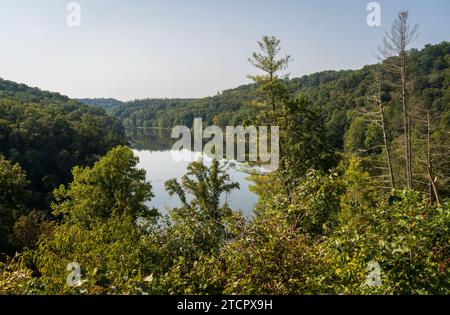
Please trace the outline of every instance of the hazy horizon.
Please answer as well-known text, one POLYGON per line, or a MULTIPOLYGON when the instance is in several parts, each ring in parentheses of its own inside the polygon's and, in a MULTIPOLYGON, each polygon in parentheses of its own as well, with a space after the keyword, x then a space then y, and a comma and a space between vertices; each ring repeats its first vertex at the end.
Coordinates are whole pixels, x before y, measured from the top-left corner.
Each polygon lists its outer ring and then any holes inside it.
MULTIPOLYGON (((72 99, 114 99, 125 103, 126 102, 137 100, 152 99, 199 99, 207 97, 211 97, 220 93, 224 91, 237 88, 241 86, 254 83, 249 80, 244 78, 245 82, 239 84, 234 86, 224 87, 216 92, 212 94, 195 97, 169 97, 165 96, 155 97, 150 96, 126 99, 121 99, 116 97, 112 97, 108 95, 103 96, 87 97, 80 96, 72 97, 59 91, 53 90, 43 89, 43 87, 28 85, 33 88, 38 88, 41 90, 50 92, 59 93, 72 99)), ((289 79, 299 78, 317 73, 328 71, 348 71, 357 70, 367 65, 375 64, 375 60, 373 63, 369 64, 361 65, 360 67, 340 69, 325 69, 303 74, 297 76, 290 74, 289 79)), ((414 47, 414 49, 421 50, 424 46, 428 44, 435 45, 440 43, 444 41, 433 43, 429 43, 425 44, 421 47, 414 47)), ((15 83, 29 85, 25 82, 12 81, 15 83)), ((1 79, 13 81, 7 78, 0 77, 1 79)))
POLYGON ((233 0, 226 3, 199 1, 132 1, 80 0, 81 12, 81 27, 69 27, 66 22, 68 0, 46 0, 38 3, 28 0, 19 0, 12 3, 0 0, 0 35, 4 44, 0 62, 0 77, 9 80, 76 98, 113 98, 123 101, 148 98, 200 98, 214 95, 220 91, 250 83, 246 76, 257 71, 246 60, 258 48, 257 41, 264 35, 274 35, 281 39, 282 53, 294 57, 289 72, 293 78, 321 71, 356 69, 375 62, 373 55, 395 16, 402 9, 410 10, 411 22, 420 24, 420 36, 411 47, 420 49, 426 44, 435 44, 449 39, 450 20, 445 17, 450 10, 450 1, 435 0, 433 6, 419 0, 404 1, 400 0, 377 1, 381 6, 381 27, 369 27, 366 22, 368 1, 354 0, 326 4, 315 1, 239 1, 233 0), (270 24, 264 21, 270 17, 270 24))

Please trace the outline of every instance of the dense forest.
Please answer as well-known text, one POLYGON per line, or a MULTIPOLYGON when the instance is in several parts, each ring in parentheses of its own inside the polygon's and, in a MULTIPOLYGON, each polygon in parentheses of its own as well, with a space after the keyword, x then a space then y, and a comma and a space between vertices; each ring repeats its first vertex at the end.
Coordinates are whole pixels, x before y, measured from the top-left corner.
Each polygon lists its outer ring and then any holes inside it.
POLYGON ((203 99, 138 100, 121 104, 110 100, 83 100, 89 106, 53 93, 44 92, 6 81, 0 82, 0 294, 450 294, 450 202, 449 198, 450 140, 450 42, 445 42, 418 50, 407 50, 416 29, 409 27, 408 12, 400 12, 383 42, 379 63, 354 71, 329 71, 292 79, 283 76, 291 60, 289 55, 281 56, 281 43, 276 37, 264 36, 249 60, 255 67, 253 83, 203 99), (226 168, 216 159, 207 167, 201 160, 191 163, 182 179, 170 179, 164 184, 168 193, 179 198, 181 205, 163 216, 146 205, 154 196, 144 170, 137 168, 138 160, 126 143, 123 127, 172 127, 178 124, 190 126, 194 117, 201 117, 211 125, 276 125, 280 127, 280 168, 272 173, 251 175, 254 182, 252 189, 260 197, 250 220, 221 200, 221 196, 239 188, 239 183, 231 181, 226 168))
MULTIPOLYGON (((200 99, 154 99, 138 100, 122 103, 99 99, 85 99, 80 101, 112 110, 115 116, 123 120, 125 127, 162 127, 171 128, 178 124, 191 126, 194 117, 202 117, 205 122, 221 126, 242 124, 246 119, 254 114, 257 110, 252 104, 259 96, 253 83, 236 88, 223 91, 214 96, 200 99)), ((373 73, 376 65, 370 65, 358 70, 326 71, 288 80, 288 89, 293 96, 300 94, 308 98, 321 113, 330 132, 334 139, 336 147, 343 148, 344 134, 353 120, 353 110, 370 106, 372 101, 368 98, 373 82, 373 73)), ((444 115, 439 115, 448 110, 448 103, 450 96, 448 92, 449 85, 448 78, 449 74, 450 42, 444 42, 434 45, 427 45, 421 50, 412 49, 409 53, 409 74, 411 78, 415 78, 411 93, 415 99, 421 102, 430 102, 432 114, 445 120, 444 115)), ((387 98, 390 87, 386 85, 382 87, 387 98)))
POLYGON ((93 99, 86 98, 82 99, 77 99, 79 102, 87 105, 99 107, 104 109, 108 111, 112 110, 124 104, 124 103, 118 100, 111 98, 101 98, 93 99))
POLYGON ((19 164, 24 176, 16 183, 14 177, 9 178, 2 172, 2 194, 6 200, 2 200, 1 236, 0 251, 10 253, 23 243, 18 235, 13 235, 13 225, 21 218, 26 221, 29 215, 45 218, 50 216, 49 206, 53 199, 53 190, 63 184, 68 184, 73 178, 71 172, 72 168, 77 165, 92 165, 98 158, 117 145, 126 144, 126 140, 123 128, 118 120, 106 114, 103 110, 84 105, 59 94, 42 91, 8 81, 0 79, 0 153, 2 166, 17 168, 19 164), (13 184, 18 184, 23 192, 14 197, 8 189, 15 189, 13 184), (5 204, 15 205, 14 211, 10 213, 5 204))
MULTIPOLYGON (((377 109, 373 98, 378 64, 366 66, 359 70, 326 71, 292 79, 284 78, 289 94, 293 97, 304 96, 311 104, 311 108, 319 114, 332 145, 336 151, 357 154, 362 158, 371 160, 371 171, 374 175, 380 167, 386 167, 374 163, 382 154, 383 135, 378 120, 373 117, 377 109)), ((446 132, 449 128, 450 112, 450 41, 434 45, 427 45, 421 50, 414 49, 409 51, 407 69, 411 108, 411 115, 415 118, 411 127, 415 136, 413 145, 422 153, 426 134, 426 121, 428 112, 430 116, 430 136, 438 147, 432 152, 435 162, 435 172, 441 180, 441 189, 449 193, 448 182, 450 165, 444 149, 450 146, 446 132)), ((126 128, 132 130, 137 127, 152 127, 171 128, 177 125, 192 126, 194 117, 202 117, 205 124, 222 126, 248 124, 261 108, 254 105, 262 99, 255 84, 248 84, 234 89, 226 90, 215 96, 199 99, 156 99, 136 100, 111 108, 108 102, 103 103, 101 99, 85 102, 110 109, 112 114, 121 120, 126 128)), ((391 58, 387 58, 384 62, 385 72, 383 82, 380 82, 380 91, 385 107, 386 128, 393 131, 390 136, 392 141, 397 144, 392 150, 392 155, 401 155, 402 151, 396 150, 400 145, 402 130, 397 127, 402 125, 398 95, 399 91, 394 87, 395 76, 388 69, 391 58)), ((415 168, 422 170, 415 180, 417 188, 427 190, 428 175, 424 172, 426 156, 418 154, 415 160, 415 168)), ((401 165, 393 165, 393 172, 400 174, 401 165)))

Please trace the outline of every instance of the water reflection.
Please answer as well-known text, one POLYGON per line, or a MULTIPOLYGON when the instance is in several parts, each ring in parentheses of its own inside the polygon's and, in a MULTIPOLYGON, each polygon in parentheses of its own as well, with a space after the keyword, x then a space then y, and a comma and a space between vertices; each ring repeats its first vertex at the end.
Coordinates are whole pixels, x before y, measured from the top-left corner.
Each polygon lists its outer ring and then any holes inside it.
MULTIPOLYGON (((181 205, 177 197, 170 197, 165 190, 164 185, 165 181, 172 178, 180 179, 186 173, 187 167, 190 161, 198 160, 201 156, 207 165, 211 163, 211 158, 202 155, 198 152, 194 153, 186 150, 179 152, 189 159, 173 160, 172 145, 178 140, 170 138, 171 130, 167 129, 159 129, 142 128, 126 130, 126 132, 134 152, 140 159, 139 167, 147 170, 147 178, 152 184, 155 196, 149 205, 158 209, 161 213, 166 214, 168 209, 181 205)), ((236 167, 229 167, 230 180, 239 182, 241 188, 232 192, 227 196, 222 196, 222 203, 226 197, 229 205, 233 210, 242 210, 246 217, 250 217, 252 209, 257 201, 257 196, 249 190, 249 185, 253 184, 248 178, 248 170, 236 163, 236 167)))
POLYGON ((131 129, 126 129, 125 131, 133 149, 139 150, 158 151, 165 151, 170 150, 177 139, 171 139, 171 129, 153 128, 135 128, 131 129))

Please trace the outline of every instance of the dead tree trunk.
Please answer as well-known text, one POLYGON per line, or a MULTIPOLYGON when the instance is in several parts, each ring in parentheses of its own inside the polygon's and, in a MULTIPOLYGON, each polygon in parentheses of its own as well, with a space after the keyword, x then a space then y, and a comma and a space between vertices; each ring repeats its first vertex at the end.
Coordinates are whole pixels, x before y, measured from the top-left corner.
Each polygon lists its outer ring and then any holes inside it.
POLYGON ((392 167, 392 164, 390 148, 388 140, 385 115, 384 109, 384 105, 382 100, 381 89, 382 89, 381 82, 381 65, 377 65, 376 83, 377 93, 376 100, 378 104, 380 115, 380 119, 383 135, 384 145, 385 149, 388 168, 390 184, 392 189, 395 189, 395 184, 392 167))
POLYGON ((408 12, 404 11, 398 14, 398 18, 394 22, 389 33, 387 33, 383 41, 383 45, 380 49, 381 54, 385 57, 392 66, 392 70, 400 76, 401 96, 401 101, 403 113, 404 147, 404 151, 406 178, 406 187, 412 190, 413 184, 412 159, 411 125, 411 120, 409 108, 406 97, 407 83, 406 63, 407 55, 407 47, 417 36, 418 29, 417 25, 411 28, 408 22, 408 12))
POLYGON ((405 67, 406 61, 406 53, 403 49, 400 54, 400 66, 401 88, 401 99, 403 110, 404 139, 405 153, 405 161, 407 184, 407 188, 412 190, 412 178, 411 155, 410 122, 409 111, 407 102, 406 97, 406 71, 405 67))
POLYGON ((427 110, 427 172, 429 183, 429 196, 430 204, 434 203, 433 202, 433 194, 437 205, 440 206, 440 198, 438 192, 433 174, 432 161, 432 155, 431 157, 432 152, 431 131, 431 119, 430 110, 427 110))

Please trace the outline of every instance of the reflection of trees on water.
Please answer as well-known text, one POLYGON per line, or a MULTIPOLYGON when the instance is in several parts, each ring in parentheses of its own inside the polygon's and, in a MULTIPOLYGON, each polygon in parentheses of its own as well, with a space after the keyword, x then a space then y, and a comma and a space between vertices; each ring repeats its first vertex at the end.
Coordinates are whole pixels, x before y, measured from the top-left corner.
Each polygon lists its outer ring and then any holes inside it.
POLYGON ((171 129, 153 128, 131 128, 126 130, 126 135, 133 149, 142 150, 157 151, 161 151, 170 150, 177 139, 171 139, 171 129))
MULTIPOLYGON (((133 149, 155 151, 164 151, 171 150, 174 143, 180 139, 171 139, 171 129, 161 128, 126 128, 126 135, 133 149)), ((264 172, 263 168, 257 168, 258 164, 253 162, 241 163, 234 160, 222 161, 224 167, 229 168, 233 168, 241 172, 251 174, 264 172)), ((237 143, 235 143, 234 159, 237 159, 237 143)), ((209 141, 204 139, 203 142, 203 146, 209 141)), ((248 150, 248 140, 246 143, 246 150, 248 150)), ((212 159, 214 156, 207 155, 212 159)), ((224 141, 224 149, 226 145, 224 141)), ((191 142, 193 145, 193 138, 191 142)))
MULTIPOLYGON (((171 129, 165 128, 155 128, 151 127, 149 128, 127 128, 125 131, 128 139, 133 149, 155 151, 164 151, 171 150, 175 142, 177 142, 181 138, 171 139, 171 129)), ((245 140, 245 155, 247 163, 240 163, 242 168, 245 164, 250 167, 259 165, 257 162, 248 162, 249 142, 247 137, 245 140)), ((238 145, 243 143, 235 137, 234 142, 234 154, 233 159, 237 161, 238 145)), ((225 158, 226 150, 226 144, 227 138, 224 136, 223 149, 223 155, 218 159, 225 158)), ((210 139, 202 139, 202 149, 210 139)), ((191 141, 191 149, 194 149, 194 143, 193 134, 191 133, 192 138, 191 141)), ((208 155, 210 158, 217 157, 208 155)))
MULTIPOLYGON (((158 151, 162 151, 171 150, 173 145, 182 138, 180 134, 178 138, 172 139, 171 134, 172 129, 166 128, 158 128, 150 127, 148 128, 126 128, 126 135, 133 149, 141 150, 158 151)), ((194 149, 194 144, 193 133, 191 133, 191 149, 194 149)), ((203 139, 202 148, 210 140, 203 139)))

